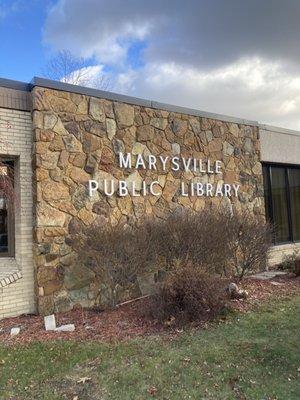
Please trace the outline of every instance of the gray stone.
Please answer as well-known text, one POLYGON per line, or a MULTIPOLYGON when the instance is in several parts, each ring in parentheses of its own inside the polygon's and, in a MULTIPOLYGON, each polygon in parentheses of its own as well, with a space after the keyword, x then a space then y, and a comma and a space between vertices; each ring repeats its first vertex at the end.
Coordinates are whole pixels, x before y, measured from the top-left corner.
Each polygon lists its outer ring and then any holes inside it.
POLYGON ((208 130, 206 131, 205 132, 208 143, 212 141, 213 139, 213 135, 212 131, 208 130))
POLYGON ((137 279, 140 291, 143 296, 146 295, 148 295, 154 293, 156 284, 154 279, 154 275, 153 273, 149 273, 141 276, 138 276, 137 279))
POLYGON ((53 129, 57 121, 57 116, 54 114, 50 113, 46 113, 44 116, 44 129, 46 130, 50 129, 49 130, 53 129))
POLYGON ((234 147, 229 143, 225 141, 223 144, 223 151, 224 155, 229 156, 231 156, 234 152, 234 147))
POLYGON ((253 151, 253 143, 251 139, 252 138, 247 138, 249 137, 245 138, 244 144, 244 148, 247 153, 252 153, 253 151))
POLYGON ((121 152, 123 153, 125 152, 125 148, 124 144, 121 140, 117 139, 113 139, 113 148, 116 155, 117 155, 121 152))
MULTIPOLYGON (((91 283, 94 279, 95 278, 95 274, 92 270, 88 268, 83 265, 77 264, 75 264, 65 269, 64 282, 66 289, 71 290, 77 290, 85 287, 91 283)), ((70 297, 72 299, 71 294, 70 297)))
POLYGON ((82 146, 79 140, 76 139, 74 135, 70 134, 68 135, 63 137, 63 140, 65 144, 66 150, 69 152, 81 152, 82 150, 82 146))
POLYGON ((82 138, 81 132, 77 122, 73 121, 72 121, 65 124, 64 123, 65 128, 69 133, 74 135, 78 140, 81 140, 82 138))
POLYGON ((102 137, 104 137, 106 134, 106 125, 103 124, 98 122, 87 120, 89 121, 85 121, 84 126, 85 130, 90 133, 97 136, 102 137))
POLYGON ((172 154, 175 155, 181 154, 180 153, 180 145, 177 143, 172 143, 172 154))

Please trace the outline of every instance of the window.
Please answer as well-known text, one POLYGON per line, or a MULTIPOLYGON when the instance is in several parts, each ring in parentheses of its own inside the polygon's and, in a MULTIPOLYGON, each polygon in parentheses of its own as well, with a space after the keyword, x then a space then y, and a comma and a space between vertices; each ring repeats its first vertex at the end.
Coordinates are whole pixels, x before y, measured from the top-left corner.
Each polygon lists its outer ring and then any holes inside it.
POLYGON ((0 257, 12 257, 14 254, 14 202, 15 198, 14 191, 14 162, 0 159, 0 257))
POLYGON ((276 244, 300 241, 300 167, 292 166, 288 166, 277 164, 263 164, 263 172, 265 192, 266 216, 274 225, 275 230, 274 235, 274 241, 276 244))

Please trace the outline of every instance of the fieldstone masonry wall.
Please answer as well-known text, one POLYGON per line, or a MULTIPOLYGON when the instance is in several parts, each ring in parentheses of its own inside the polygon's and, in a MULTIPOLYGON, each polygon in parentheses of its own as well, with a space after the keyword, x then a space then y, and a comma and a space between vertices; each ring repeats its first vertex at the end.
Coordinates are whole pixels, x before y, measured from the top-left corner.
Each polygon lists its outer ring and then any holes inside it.
POLYGON ((129 223, 150 214, 163 219, 177 208, 186 207, 197 211, 212 207, 229 207, 235 210, 247 208, 257 214, 264 214, 263 199, 263 188, 258 131, 258 127, 243 125, 106 100, 56 90, 34 87, 33 92, 33 113, 36 196, 35 237, 34 255, 35 261, 39 311, 44 314, 69 309, 76 304, 91 306, 97 301, 92 272, 76 265, 76 256, 66 242, 66 238, 74 233, 81 224, 116 224, 123 221, 129 223), (159 164, 157 170, 133 169, 119 169, 118 152, 131 153, 133 158, 140 154, 144 155, 194 157, 205 160, 222 160, 222 172, 218 174, 203 174, 191 171, 172 171, 169 167, 164 171, 159 164), (160 196, 147 195, 138 197, 114 195, 108 198, 100 189, 91 199, 88 194, 87 186, 90 179, 100 180, 107 179, 127 180, 126 182, 159 181, 160 196), (211 196, 207 197, 181 196, 179 190, 180 182, 198 181, 202 182, 240 184, 238 197, 211 196))

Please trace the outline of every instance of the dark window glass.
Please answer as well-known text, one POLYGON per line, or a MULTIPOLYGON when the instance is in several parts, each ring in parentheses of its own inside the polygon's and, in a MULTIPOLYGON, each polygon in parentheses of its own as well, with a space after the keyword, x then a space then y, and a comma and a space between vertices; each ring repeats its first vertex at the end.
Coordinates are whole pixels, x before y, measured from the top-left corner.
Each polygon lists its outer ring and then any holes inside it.
POLYGON ((286 242, 290 241, 288 211, 287 196, 286 180, 285 169, 280 167, 275 167, 271 166, 271 189, 272 199, 273 217, 273 221, 275 228, 275 238, 276 242, 286 242))
POLYGON ((265 193, 266 218, 274 224, 274 241, 276 244, 290 242, 300 241, 300 167, 285 166, 270 164, 263 164, 263 173, 265 193))
POLYGON ((4 198, 0 198, 0 253, 8 253, 8 225, 7 220, 8 216, 7 213, 5 200, 4 198))
POLYGON ((291 214, 293 233, 293 237, 295 241, 300 240, 300 169, 290 168, 289 171, 289 184, 290 188, 291 210, 291 214))

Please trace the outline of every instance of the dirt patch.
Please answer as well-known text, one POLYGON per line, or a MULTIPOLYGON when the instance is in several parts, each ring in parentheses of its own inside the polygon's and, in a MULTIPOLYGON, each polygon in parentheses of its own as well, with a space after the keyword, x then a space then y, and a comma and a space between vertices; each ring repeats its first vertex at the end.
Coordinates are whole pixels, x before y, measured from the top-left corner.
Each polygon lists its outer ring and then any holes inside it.
MULTIPOLYGON (((91 310, 76 309, 69 312, 56 314, 57 326, 64 324, 74 323, 76 328, 75 332, 57 332, 45 331, 43 317, 34 315, 25 315, 18 317, 5 319, 0 321, 0 342, 7 344, 23 344, 38 341, 60 340, 87 341, 102 341, 113 342, 141 336, 145 336, 165 332, 169 332, 172 327, 159 324, 155 321, 142 316, 140 311, 148 300, 143 298, 142 300, 122 306, 115 310, 99 312, 91 310), (21 327, 21 332, 16 336, 10 337, 10 329, 17 326, 21 327)), ((243 300, 234 300, 230 301, 230 305, 236 310, 240 312, 246 312, 252 309, 273 297, 280 298, 293 296, 300 293, 300 277, 296 278, 292 276, 282 276, 274 278, 270 281, 262 281, 249 278, 245 279, 240 287, 248 291, 249 295, 247 299, 243 300)), ((176 335, 176 329, 172 331, 176 335)))

